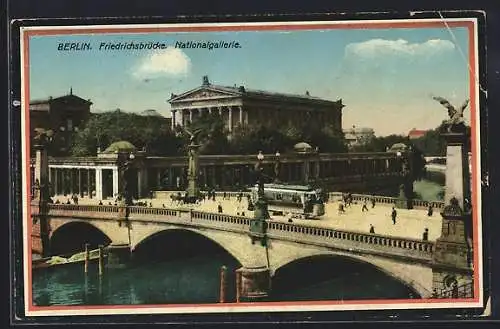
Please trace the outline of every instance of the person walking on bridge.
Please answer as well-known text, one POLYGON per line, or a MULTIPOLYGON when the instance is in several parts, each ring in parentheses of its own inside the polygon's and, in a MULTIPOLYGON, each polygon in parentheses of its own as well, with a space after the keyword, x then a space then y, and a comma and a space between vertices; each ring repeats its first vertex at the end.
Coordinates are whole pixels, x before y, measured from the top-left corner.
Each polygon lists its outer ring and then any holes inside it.
POLYGON ((394 225, 396 224, 397 212, 395 208, 396 207, 392 207, 392 211, 391 216, 393 224, 394 225))
POLYGON ((367 202, 366 198, 363 203, 362 210, 362 212, 367 211, 368 211, 367 202))

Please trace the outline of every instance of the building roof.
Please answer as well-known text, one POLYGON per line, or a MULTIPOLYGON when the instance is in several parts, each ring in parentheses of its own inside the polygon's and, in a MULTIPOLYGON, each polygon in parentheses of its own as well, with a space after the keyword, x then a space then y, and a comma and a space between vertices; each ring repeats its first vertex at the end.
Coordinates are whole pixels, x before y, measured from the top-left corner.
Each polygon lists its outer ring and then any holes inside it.
POLYGON ((136 151, 136 147, 131 143, 127 141, 119 141, 111 144, 101 153, 108 153, 127 152, 134 152, 136 151))
POLYGON ((93 103, 89 100, 86 100, 82 98, 71 93, 71 94, 66 95, 54 98, 50 97, 46 99, 40 99, 32 100, 30 101, 30 105, 44 104, 63 103, 79 103, 91 105, 93 103))
POLYGON ((408 136, 411 138, 418 138, 424 136, 427 132, 427 130, 418 130, 414 128, 413 129, 409 131, 408 136))
POLYGON ((217 85, 209 83, 207 77, 204 77, 202 86, 196 88, 185 92, 179 95, 172 94, 171 98, 167 101, 170 103, 181 101, 187 96, 192 93, 203 90, 208 90, 216 92, 221 92, 229 97, 235 97, 254 98, 274 100, 283 100, 285 99, 299 101, 299 102, 316 103, 334 105, 334 104, 343 108, 342 99, 335 101, 326 100, 315 96, 311 96, 309 92, 307 91, 303 94, 281 93, 247 88, 243 86, 229 86, 217 85))

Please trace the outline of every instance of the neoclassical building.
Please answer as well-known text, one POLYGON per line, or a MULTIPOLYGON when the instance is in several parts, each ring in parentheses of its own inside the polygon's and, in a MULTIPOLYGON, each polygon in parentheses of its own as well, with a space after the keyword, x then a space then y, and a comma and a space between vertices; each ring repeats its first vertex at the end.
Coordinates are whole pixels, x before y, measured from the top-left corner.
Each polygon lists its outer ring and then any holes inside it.
POLYGON ((50 97, 46 99, 30 100, 29 110, 30 120, 30 136, 35 136, 34 130, 37 128, 51 129, 57 135, 59 143, 57 151, 63 154, 67 152, 71 144, 73 135, 81 128, 89 118, 91 114, 90 108, 93 103, 88 99, 84 99, 74 94, 70 87, 69 94, 58 97, 50 97))
POLYGON ((294 126, 298 126, 310 120, 322 127, 330 124, 337 132, 342 132, 342 100, 333 101, 321 99, 313 96, 307 91, 302 95, 276 93, 265 91, 248 89, 243 86, 235 86, 231 87, 212 84, 204 75, 201 86, 178 95, 172 94, 168 101, 171 105, 172 119, 172 129, 176 124, 184 126, 189 122, 194 122, 204 113, 218 113, 225 123, 226 129, 230 132, 239 125, 244 126, 256 123, 261 124, 281 125, 288 124, 294 126))

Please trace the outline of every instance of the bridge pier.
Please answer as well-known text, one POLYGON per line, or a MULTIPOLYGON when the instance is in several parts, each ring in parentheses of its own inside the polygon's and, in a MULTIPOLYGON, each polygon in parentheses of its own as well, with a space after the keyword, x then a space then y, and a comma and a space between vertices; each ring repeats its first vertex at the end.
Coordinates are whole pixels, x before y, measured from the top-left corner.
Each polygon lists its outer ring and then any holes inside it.
POLYGON ((249 302, 264 301, 269 295, 271 287, 271 280, 270 271, 267 266, 262 266, 258 267, 243 267, 236 270, 237 282, 237 294, 239 297, 239 301, 249 302))
POLYGON ((130 261, 131 253, 130 244, 112 244, 107 247, 107 260, 106 267, 109 268, 116 269, 125 268, 130 261))

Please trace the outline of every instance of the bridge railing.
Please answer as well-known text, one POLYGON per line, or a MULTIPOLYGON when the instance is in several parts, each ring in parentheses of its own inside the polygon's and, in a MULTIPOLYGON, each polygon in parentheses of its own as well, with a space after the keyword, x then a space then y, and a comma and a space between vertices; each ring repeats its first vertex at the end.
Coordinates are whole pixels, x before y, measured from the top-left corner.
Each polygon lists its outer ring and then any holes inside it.
MULTIPOLYGON (((268 219, 268 236, 271 238, 344 250, 351 252, 382 254, 386 256, 392 256, 409 258, 414 260, 429 261, 434 250, 434 243, 427 241, 385 236, 382 235, 317 227, 294 223, 276 222, 268 219)), ((141 207, 129 207, 129 219, 132 223, 136 221, 146 223, 164 223, 185 225, 237 232, 244 234, 248 234, 251 219, 247 217, 227 215, 228 214, 202 212, 186 209, 176 209, 141 207)), ((118 207, 110 206, 62 205, 50 205, 49 215, 88 218, 114 219, 118 217, 118 207), (104 215, 107 210, 109 215, 104 215)))
POLYGON ((117 218, 117 215, 119 211, 119 206, 99 205, 86 205, 64 204, 49 204, 49 215, 52 216, 65 215, 69 213, 72 214, 81 214, 85 217, 113 219, 117 218))
MULTIPOLYGON (((354 201, 361 202, 367 199, 371 200, 373 199, 377 203, 392 205, 396 204, 398 198, 392 197, 372 195, 356 194, 351 194, 354 201)), ((423 200, 413 199, 413 204, 414 208, 421 209, 427 209, 431 205, 435 209, 440 209, 444 208, 444 201, 427 201, 423 200)), ((329 200, 342 200, 343 193, 339 192, 329 192, 329 200)))
POLYGON ((290 239, 296 242, 306 242, 309 244, 316 244, 344 249, 351 251, 382 253, 389 255, 416 258, 423 260, 430 260, 434 249, 434 242, 386 236, 361 232, 347 231, 309 226, 305 226, 298 224, 277 222, 269 221, 268 228, 268 234, 272 237, 290 239))

